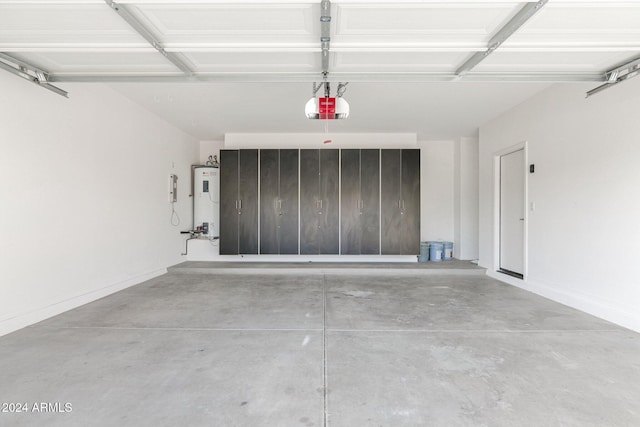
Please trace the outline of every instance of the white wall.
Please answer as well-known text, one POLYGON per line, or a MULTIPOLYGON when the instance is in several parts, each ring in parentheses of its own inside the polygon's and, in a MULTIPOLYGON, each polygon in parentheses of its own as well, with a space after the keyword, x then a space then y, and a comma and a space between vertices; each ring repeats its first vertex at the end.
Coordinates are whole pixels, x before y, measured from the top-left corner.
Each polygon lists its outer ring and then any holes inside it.
POLYGON ((270 148, 279 149, 294 148, 307 149, 362 148, 417 148, 417 133, 227 133, 225 136, 224 147, 228 149, 257 148, 270 148))
POLYGON ((0 73, 2 92, 0 99, 0 236, 0 335, 165 272, 166 267, 180 262, 184 239, 177 231, 191 228, 190 177, 190 165, 198 160, 198 142, 102 84, 61 84, 71 95, 66 99, 7 73, 0 73), (168 201, 168 178, 171 173, 179 175, 179 203, 175 206, 182 222, 178 228, 170 225, 171 205, 168 201))
POLYGON ((479 129, 480 131, 480 264, 490 269, 494 268, 494 181, 493 158, 495 152, 524 141, 528 144, 528 162, 535 164, 536 172, 528 175, 528 201, 535 203, 535 210, 527 212, 528 242, 528 273, 525 281, 508 280, 512 283, 553 299, 636 330, 640 331, 640 281, 637 270, 640 253, 640 166, 640 122, 636 113, 640 99, 640 79, 634 79, 587 99, 584 92, 595 85, 555 85, 479 129))
POLYGON ((419 143, 421 150, 421 241, 441 240, 448 241, 454 241, 454 141, 424 141, 419 143))
POLYGON ((454 256, 459 259, 473 260, 478 258, 478 165, 479 143, 477 138, 464 137, 454 142, 454 256))

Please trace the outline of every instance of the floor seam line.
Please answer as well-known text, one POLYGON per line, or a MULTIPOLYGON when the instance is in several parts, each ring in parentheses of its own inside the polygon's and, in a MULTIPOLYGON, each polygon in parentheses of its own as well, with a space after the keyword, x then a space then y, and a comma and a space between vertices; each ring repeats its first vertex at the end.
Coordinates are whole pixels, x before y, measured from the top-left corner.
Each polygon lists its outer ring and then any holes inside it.
MULTIPOLYGON (((468 333, 472 334, 489 333, 508 333, 517 334, 540 333, 585 333, 596 332, 600 333, 615 332, 622 332, 625 330, 615 329, 591 329, 569 330, 558 329, 526 330, 474 330, 456 329, 452 330, 448 329, 352 329, 326 328, 326 313, 323 313, 323 328, 212 328, 191 328, 169 327, 122 327, 100 326, 29 326, 28 329, 45 329, 52 330, 75 329, 127 330, 145 330, 168 331, 242 331, 265 332, 322 332, 325 340, 327 332, 339 332, 358 333, 379 332, 398 333, 396 332, 419 333, 468 333)), ((322 311, 326 311, 325 306, 322 311)))
POLYGON ((322 340, 323 348, 323 427, 327 427, 328 423, 328 408, 327 397, 328 393, 327 386, 328 386, 327 381, 327 329, 326 325, 327 315, 326 304, 327 306, 326 291, 326 275, 323 275, 323 336, 322 340))
POLYGON ((434 329, 353 329, 328 329, 327 332, 337 332, 360 333, 377 332, 398 333, 402 332, 417 333, 468 333, 472 334, 491 333, 506 333, 517 334, 540 333, 585 333, 596 332, 600 333, 615 332, 621 332, 621 330, 615 329, 601 329, 567 330, 456 330, 434 329))
POLYGON ((81 329, 120 330, 142 330, 165 331, 222 331, 220 332, 228 331, 232 332, 239 331, 262 332, 322 332, 324 329, 317 328, 295 329, 289 329, 285 328, 281 329, 255 328, 174 328, 152 327, 112 327, 90 326, 62 326, 58 327, 46 326, 33 327, 34 330, 39 328, 52 330, 75 329, 81 329))

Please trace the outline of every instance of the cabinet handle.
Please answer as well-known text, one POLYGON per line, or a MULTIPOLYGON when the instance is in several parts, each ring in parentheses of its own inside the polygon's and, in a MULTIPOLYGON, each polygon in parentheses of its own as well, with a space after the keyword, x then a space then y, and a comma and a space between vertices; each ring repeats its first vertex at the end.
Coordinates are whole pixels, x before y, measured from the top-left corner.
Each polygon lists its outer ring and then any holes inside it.
POLYGON ((406 201, 402 200, 402 208, 404 211, 405 207, 405 202, 406 201))
POLYGON ((398 199, 397 204, 398 209, 401 209, 401 201, 399 200, 398 199))
POLYGON ((321 198, 319 201, 319 208, 322 209, 323 205, 323 201, 321 198))
POLYGON ((242 201, 240 198, 239 203, 239 209, 242 209, 242 201))
POLYGON ((278 201, 278 206, 281 211, 282 208, 282 201, 280 198, 278 201))
POLYGON ((238 200, 235 200, 235 208, 237 211, 238 207, 238 200))

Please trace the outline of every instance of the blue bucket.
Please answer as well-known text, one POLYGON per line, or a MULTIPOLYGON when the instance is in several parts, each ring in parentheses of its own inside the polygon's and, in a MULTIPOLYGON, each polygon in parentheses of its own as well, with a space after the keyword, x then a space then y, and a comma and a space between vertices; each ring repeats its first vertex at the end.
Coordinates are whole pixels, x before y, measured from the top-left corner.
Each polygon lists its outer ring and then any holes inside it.
POLYGON ((453 242, 442 242, 443 244, 443 254, 442 259, 445 260, 449 260, 453 259, 453 242))
POLYGON ((420 254, 418 258, 418 261, 423 263, 428 261, 429 259, 429 249, 430 243, 428 242, 421 242, 420 245, 420 254))
POLYGON ((430 259, 430 260, 434 262, 438 262, 442 260, 443 248, 443 244, 440 242, 431 242, 429 247, 430 259))

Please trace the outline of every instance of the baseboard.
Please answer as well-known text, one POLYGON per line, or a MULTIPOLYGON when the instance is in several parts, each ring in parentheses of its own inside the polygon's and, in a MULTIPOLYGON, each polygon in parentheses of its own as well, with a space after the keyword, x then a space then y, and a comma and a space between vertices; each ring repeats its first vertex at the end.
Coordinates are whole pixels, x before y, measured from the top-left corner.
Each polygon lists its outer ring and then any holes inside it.
POLYGON ((252 254, 250 255, 218 255, 209 257, 195 258, 188 258, 188 261, 234 262, 265 263, 362 263, 372 262, 383 263, 417 263, 419 258, 415 255, 272 255, 262 254, 256 255, 252 254))
POLYGON ((295 267, 263 268, 251 268, 197 267, 178 267, 169 267, 169 273, 190 274, 234 275, 324 275, 341 276, 345 275, 358 276, 369 276, 373 275, 378 276, 396 277, 403 276, 441 276, 446 275, 469 276, 475 275, 480 276, 485 274, 483 269, 428 268, 408 268, 398 269, 391 267, 387 267, 378 269, 352 268, 326 268, 320 267, 316 268, 308 267, 303 268, 295 267))
POLYGON ((0 336, 2 336, 39 322, 62 313, 78 307, 132 286, 159 276, 167 272, 166 268, 157 270, 136 276, 115 283, 102 288, 61 301, 0 321, 0 336))
POLYGON ((488 276, 503 282, 531 292, 570 307, 576 309, 637 332, 640 332, 640 311, 633 312, 624 308, 603 302, 589 295, 567 292, 556 288, 549 284, 541 282, 529 280, 522 280, 503 274, 493 271, 486 270, 488 276))

